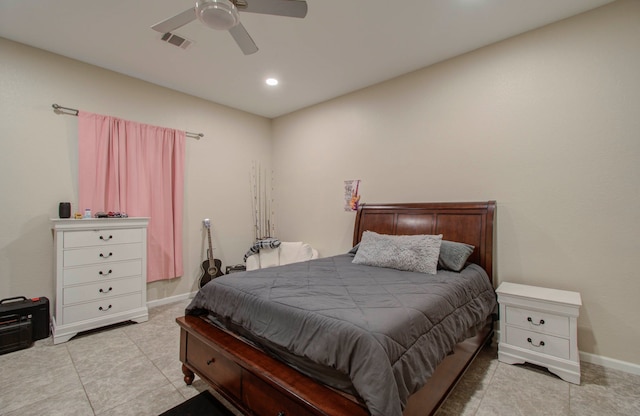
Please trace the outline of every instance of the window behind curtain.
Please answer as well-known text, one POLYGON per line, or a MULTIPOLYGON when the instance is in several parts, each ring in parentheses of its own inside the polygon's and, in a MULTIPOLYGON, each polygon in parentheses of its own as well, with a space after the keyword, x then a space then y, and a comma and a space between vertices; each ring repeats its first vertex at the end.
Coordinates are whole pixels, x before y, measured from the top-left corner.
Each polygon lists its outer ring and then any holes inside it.
POLYGON ((132 217, 149 217, 147 282, 169 279, 183 275, 182 230, 184 179, 185 132, 177 130, 148 125, 97 114, 79 111, 79 210, 90 208, 92 212, 123 212, 132 217))

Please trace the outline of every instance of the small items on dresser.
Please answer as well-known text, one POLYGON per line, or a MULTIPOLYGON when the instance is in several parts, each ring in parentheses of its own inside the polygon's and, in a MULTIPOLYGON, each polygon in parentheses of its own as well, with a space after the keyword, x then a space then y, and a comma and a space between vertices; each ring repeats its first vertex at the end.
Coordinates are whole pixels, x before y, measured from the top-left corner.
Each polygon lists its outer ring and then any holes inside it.
POLYGON ((498 360, 508 364, 516 364, 526 362, 542 366, 566 381, 580 385, 580 363, 577 342, 577 319, 582 302, 580 293, 512 283, 504 282, 496 289, 500 310, 500 338, 498 350, 498 360))
POLYGON ((70 218, 71 216, 71 203, 69 202, 60 202, 59 205, 59 218, 64 219, 70 218))

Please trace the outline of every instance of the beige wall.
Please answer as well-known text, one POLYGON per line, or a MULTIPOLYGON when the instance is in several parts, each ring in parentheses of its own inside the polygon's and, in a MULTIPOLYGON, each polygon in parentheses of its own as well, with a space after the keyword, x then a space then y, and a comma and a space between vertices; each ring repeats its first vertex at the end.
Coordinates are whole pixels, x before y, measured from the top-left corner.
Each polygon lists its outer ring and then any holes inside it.
POLYGON ((640 325, 634 320, 638 316, 640 219, 640 139, 640 77, 640 1, 620 1, 608 6, 361 91, 271 121, 12 42, 0 38, 0 232, 0 298, 17 295, 53 297, 52 246, 48 218, 57 216, 57 202, 76 199, 77 118, 53 114, 52 103, 143 122, 205 133, 204 140, 187 140, 185 235, 185 277, 148 285, 150 301, 194 291, 205 246, 200 220, 212 217, 215 254, 225 264, 238 263, 253 238, 248 183, 253 159, 275 169, 278 237, 311 242, 325 256, 343 252, 350 247, 354 215, 342 210, 342 185, 346 179, 362 179, 361 193, 365 202, 498 200, 496 283, 511 281, 581 291, 584 303, 579 321, 580 350, 640 365, 640 325))
POLYGON ((53 301, 55 291, 52 268, 52 241, 49 219, 58 216, 58 201, 77 201, 77 117, 54 114, 52 103, 151 124, 205 133, 202 140, 187 139, 184 229, 185 277, 148 284, 148 300, 154 300, 195 291, 202 261, 205 256, 206 243, 202 229, 202 218, 212 218, 214 255, 226 265, 239 263, 253 239, 249 178, 253 159, 270 168, 271 120, 235 110, 0 38, 0 194, 2 198, 0 221, 0 298, 19 295, 48 297, 53 301))
POLYGON ((640 290, 640 186, 640 1, 623 1, 360 91, 274 120, 274 158, 279 235, 282 240, 307 240, 325 256, 347 251, 351 243, 354 214, 342 211, 343 180, 362 179, 361 192, 364 202, 381 202, 497 200, 497 259, 496 282, 509 281, 579 291, 584 301, 579 320, 579 347, 583 351, 640 365, 640 334, 638 294, 640 290))

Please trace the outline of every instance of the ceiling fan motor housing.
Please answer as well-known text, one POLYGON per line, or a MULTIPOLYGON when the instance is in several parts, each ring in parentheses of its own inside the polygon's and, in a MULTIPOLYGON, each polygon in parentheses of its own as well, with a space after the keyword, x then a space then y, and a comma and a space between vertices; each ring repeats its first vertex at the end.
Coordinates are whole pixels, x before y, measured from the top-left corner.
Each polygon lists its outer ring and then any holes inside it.
POLYGON ((196 2, 195 8, 197 17, 205 26, 218 30, 228 30, 239 24, 239 17, 237 9, 231 1, 227 0, 200 0, 196 2))

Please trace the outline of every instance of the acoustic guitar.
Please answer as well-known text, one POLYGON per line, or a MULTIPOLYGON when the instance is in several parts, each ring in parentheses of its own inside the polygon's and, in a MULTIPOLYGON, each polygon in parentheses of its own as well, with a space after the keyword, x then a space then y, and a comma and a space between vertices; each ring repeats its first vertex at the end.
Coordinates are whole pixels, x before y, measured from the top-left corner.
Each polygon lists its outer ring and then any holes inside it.
POLYGON ((202 271, 202 275, 199 281, 199 287, 201 288, 207 283, 213 279, 222 275, 221 266, 221 260, 213 258, 213 254, 211 238, 210 227, 210 219, 204 219, 203 223, 207 231, 208 241, 207 260, 203 261, 201 267, 202 271))

